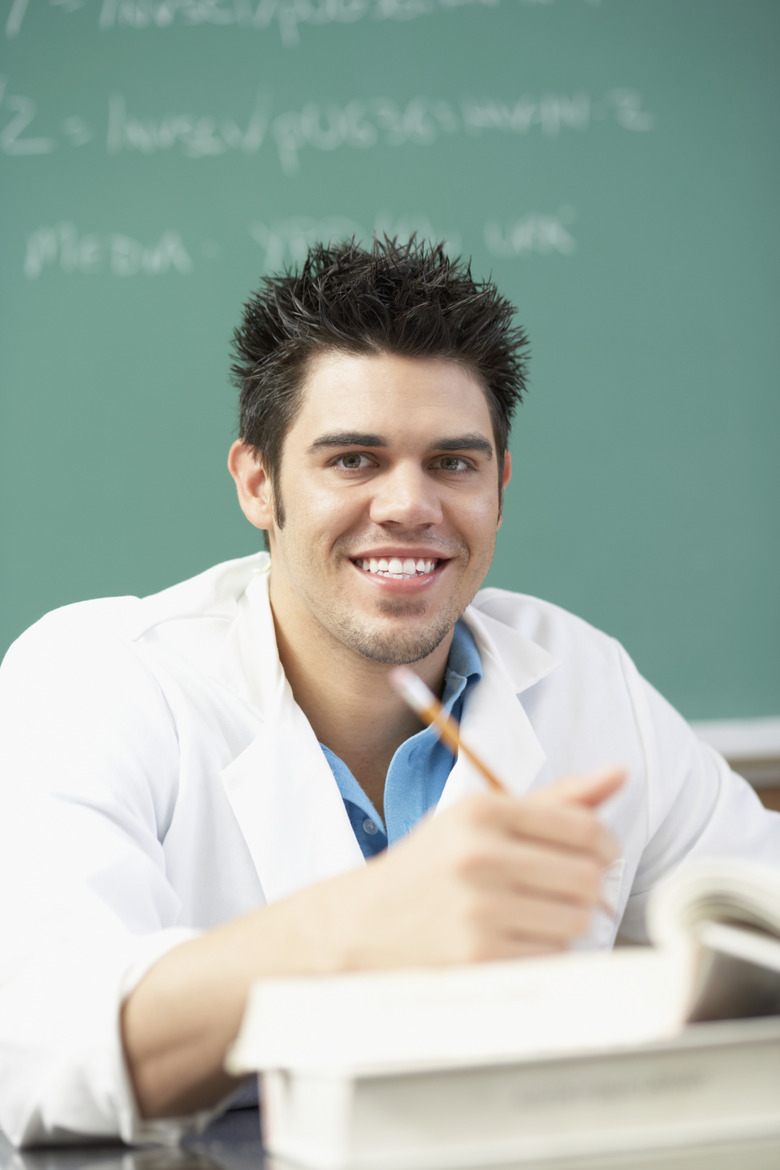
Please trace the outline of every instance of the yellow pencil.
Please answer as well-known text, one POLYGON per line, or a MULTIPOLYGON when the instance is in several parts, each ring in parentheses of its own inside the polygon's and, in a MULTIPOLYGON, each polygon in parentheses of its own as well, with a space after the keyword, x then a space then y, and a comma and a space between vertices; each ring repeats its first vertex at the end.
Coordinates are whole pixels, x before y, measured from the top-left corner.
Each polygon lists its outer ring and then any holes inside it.
POLYGON ((506 788, 490 769, 461 738, 459 725, 453 717, 447 714, 439 701, 417 674, 408 667, 400 665, 391 671, 389 677, 392 686, 424 722, 433 726, 441 739, 453 754, 457 755, 459 750, 477 768, 494 790, 506 793, 506 788))
MULTIPOLYGON (((409 667, 399 666, 392 669, 389 676, 392 686, 424 722, 434 726, 440 738, 455 756, 460 750, 476 767, 496 792, 508 793, 507 789, 482 760, 461 739, 459 725, 456 720, 445 712, 440 702, 423 681, 409 667)), ((597 908, 611 918, 614 914, 614 908, 602 898, 597 908)))

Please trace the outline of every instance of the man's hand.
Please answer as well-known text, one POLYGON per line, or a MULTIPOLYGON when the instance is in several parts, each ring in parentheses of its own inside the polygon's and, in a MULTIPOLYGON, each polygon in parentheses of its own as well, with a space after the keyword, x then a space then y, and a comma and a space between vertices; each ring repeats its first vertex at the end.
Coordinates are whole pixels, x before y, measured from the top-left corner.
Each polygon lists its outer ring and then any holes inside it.
MULTIPOLYGON (((560 950, 587 933, 602 898, 601 871, 618 857, 618 844, 596 816, 599 805, 620 788, 626 776, 619 768, 591 775, 567 778, 522 800, 489 792, 469 797, 439 815, 428 818, 403 841, 367 865, 365 873, 345 875, 337 922, 329 921, 322 943, 325 965, 334 969, 382 968, 500 959, 560 950)), ((324 921, 332 918, 323 905, 324 921)))
POLYGON ((436 816, 429 816, 400 843, 366 865, 257 910, 173 949, 154 965, 127 999, 121 1019, 126 1056, 141 1111, 147 1118, 177 1115, 217 1103, 236 1084, 223 1071, 224 1055, 239 1026, 250 986, 258 977, 291 974, 331 974, 342 971, 461 963, 559 951, 587 932, 601 900, 601 870, 618 856, 617 842, 598 820, 597 808, 622 786, 625 776, 619 768, 585 776, 567 778, 524 799, 490 793, 471 796, 436 816))

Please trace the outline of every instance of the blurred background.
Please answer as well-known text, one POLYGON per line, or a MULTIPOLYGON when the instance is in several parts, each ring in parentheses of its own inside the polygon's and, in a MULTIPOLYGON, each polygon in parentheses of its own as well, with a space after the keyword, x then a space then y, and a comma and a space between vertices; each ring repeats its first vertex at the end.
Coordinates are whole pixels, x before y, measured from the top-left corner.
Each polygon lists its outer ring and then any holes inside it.
POLYGON ((514 477, 489 583, 545 596, 619 637, 647 677, 692 720, 780 716, 779 355, 780 5, 768 0, 3 0, 0 30, 0 163, 2 174, 0 301, 0 476, 2 591, 0 650, 46 610, 84 597, 157 591, 218 561, 256 551, 261 540, 239 512, 224 460, 237 428, 227 349, 244 301, 262 273, 298 261, 312 240, 382 233, 443 238, 512 299, 532 339, 531 389, 513 430, 514 477))

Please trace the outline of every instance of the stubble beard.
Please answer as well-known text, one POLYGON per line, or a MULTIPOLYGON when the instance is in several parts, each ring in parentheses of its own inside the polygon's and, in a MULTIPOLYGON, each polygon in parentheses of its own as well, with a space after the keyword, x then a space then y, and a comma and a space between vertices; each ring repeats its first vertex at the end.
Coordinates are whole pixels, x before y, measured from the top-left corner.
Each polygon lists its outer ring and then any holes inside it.
MULTIPOLYGON (((408 665, 422 660, 432 653, 451 632, 461 615, 453 605, 451 610, 440 615, 434 625, 422 630, 409 631, 402 628, 385 632, 377 630, 350 617, 341 617, 334 625, 343 644, 367 660, 384 665, 408 665)), ((426 602, 399 602, 383 601, 379 607, 380 614, 402 624, 405 618, 421 616, 426 610, 426 602)))

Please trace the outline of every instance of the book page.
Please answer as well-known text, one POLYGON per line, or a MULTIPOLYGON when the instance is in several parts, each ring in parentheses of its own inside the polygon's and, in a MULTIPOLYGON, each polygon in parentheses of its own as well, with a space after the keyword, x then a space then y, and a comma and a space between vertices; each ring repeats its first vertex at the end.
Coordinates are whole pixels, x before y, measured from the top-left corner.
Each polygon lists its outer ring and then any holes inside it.
POLYGON ((670 879, 652 892, 648 905, 648 929, 653 941, 659 946, 679 941, 681 936, 694 936, 699 924, 705 922, 724 922, 758 928, 767 936, 780 941, 780 870, 732 859, 711 859, 681 866, 670 879))
POLYGON ((696 962, 691 1006, 689 1017, 691 1022, 721 1019, 732 1019, 780 1014, 780 941, 748 928, 718 922, 700 923, 696 932, 699 946, 696 962))

